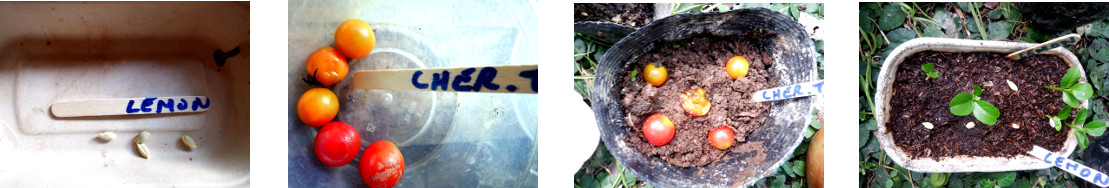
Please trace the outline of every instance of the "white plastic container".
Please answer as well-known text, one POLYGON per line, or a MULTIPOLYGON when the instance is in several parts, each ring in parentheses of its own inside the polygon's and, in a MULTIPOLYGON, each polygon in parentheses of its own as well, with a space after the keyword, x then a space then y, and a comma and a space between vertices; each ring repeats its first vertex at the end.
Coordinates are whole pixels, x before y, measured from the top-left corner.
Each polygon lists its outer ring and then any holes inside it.
MULTIPOLYGON (((960 53, 965 52, 993 52, 1006 54, 1037 45, 1032 43, 970 40, 939 38, 917 38, 904 43, 897 47, 884 62, 878 77, 878 81, 874 104, 876 108, 875 116, 878 124, 878 129, 874 132, 882 148, 894 162, 911 171, 918 172, 994 172, 1042 169, 1051 167, 1051 165, 1028 155, 1019 155, 1011 158, 999 157, 979 157, 963 156, 944 158, 938 161, 930 158, 921 158, 913 159, 901 148, 894 143, 892 134, 885 126, 889 120, 888 113, 891 108, 889 104, 892 93, 892 87, 896 74, 898 65, 906 58, 918 52, 929 51, 952 52, 960 53)), ((1072 67, 1078 67, 1082 70, 1078 59, 1070 52, 1060 47, 1048 51, 1041 54, 1056 55, 1072 67)), ((1077 143, 1073 130, 1068 135, 1062 151, 1051 151, 1066 156, 1072 154, 1077 143)), ((1088 106, 1088 101, 1082 101, 1080 105, 1084 108, 1088 106)), ((1084 70, 1080 82, 1086 81, 1084 70)))
POLYGON ((1 2, 0 8, 0 76, 0 187, 54 187, 121 186, 236 187, 249 185, 250 154, 249 97, 249 2, 1 2), (51 116, 50 109, 53 102, 64 100, 173 96, 197 95, 210 97, 211 105, 207 112, 164 115, 147 115, 62 118, 51 116), (142 158, 132 140, 141 131, 152 132, 147 144, 151 159, 142 158), (212 54, 216 50, 228 51, 240 47, 240 54, 226 60, 223 66, 217 66, 212 54), (97 138, 97 133, 113 131, 119 136, 108 143, 97 138), (199 147, 190 150, 180 140, 183 135, 191 136, 199 147))

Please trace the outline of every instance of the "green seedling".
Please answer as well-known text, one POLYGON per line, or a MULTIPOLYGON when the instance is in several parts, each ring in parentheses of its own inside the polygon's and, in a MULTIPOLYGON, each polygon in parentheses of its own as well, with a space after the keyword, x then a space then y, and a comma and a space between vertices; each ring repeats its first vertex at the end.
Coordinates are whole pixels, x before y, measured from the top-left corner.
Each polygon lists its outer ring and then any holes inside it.
MULTIPOLYGON (((1097 137, 1103 135, 1106 129, 1106 122, 1097 120, 1086 123, 1086 121, 1090 114, 1087 109, 1080 109, 1073 121, 1065 124, 1070 127, 1075 131, 1075 136, 1081 149, 1085 150, 1090 143, 1089 136, 1097 137)), ((1070 107, 1066 107, 1055 117, 1049 117, 1052 122, 1052 126, 1054 126, 1057 131, 1061 131, 1062 125, 1061 120, 1064 120, 1069 117, 1070 107)))
POLYGON ((926 81, 930 79, 931 78, 937 78, 940 74, 940 73, 934 70, 934 64, 932 63, 927 63, 923 65, 922 66, 922 70, 927 73, 927 76, 925 78, 926 81))
POLYGON ((1046 88, 1063 92, 1062 98, 1065 103, 1072 108, 1080 108, 1080 101, 1087 100, 1093 97, 1093 93, 1092 86, 1088 83, 1076 83, 1081 77, 1078 67, 1071 67, 1061 81, 1059 87, 1043 86, 1046 88))
POLYGON ((958 93, 951 101, 949 105, 951 113, 958 116, 965 116, 973 113, 975 118, 981 122, 990 125, 996 124, 997 119, 1000 115, 999 110, 993 105, 981 99, 982 88, 978 86, 974 86, 973 93, 958 93))

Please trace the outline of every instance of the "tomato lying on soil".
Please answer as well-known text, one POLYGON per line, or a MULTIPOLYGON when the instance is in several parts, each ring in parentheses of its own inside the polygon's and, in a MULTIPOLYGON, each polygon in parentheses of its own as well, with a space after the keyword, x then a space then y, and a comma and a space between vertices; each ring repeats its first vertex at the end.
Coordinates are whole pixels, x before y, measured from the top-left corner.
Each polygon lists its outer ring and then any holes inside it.
POLYGON ((662 146, 670 142, 673 137, 675 133, 675 128, 673 123, 665 115, 659 114, 654 114, 647 119, 644 123, 644 127, 642 129, 644 135, 650 143, 656 146, 662 146))
POLYGON ((649 83, 656 87, 662 85, 666 81, 668 77, 668 73, 666 68, 659 63, 650 63, 644 68, 643 73, 644 80, 649 83))
POLYGON ((706 97, 706 91, 702 88, 698 88, 697 90, 687 91, 681 97, 682 101, 681 105, 685 112, 693 116, 698 117, 703 116, 707 114, 711 106, 710 101, 706 97))
POLYGON ((735 140, 734 137, 734 133, 731 128, 725 126, 721 126, 709 132, 710 143, 713 147, 718 149, 723 150, 730 148, 735 140))

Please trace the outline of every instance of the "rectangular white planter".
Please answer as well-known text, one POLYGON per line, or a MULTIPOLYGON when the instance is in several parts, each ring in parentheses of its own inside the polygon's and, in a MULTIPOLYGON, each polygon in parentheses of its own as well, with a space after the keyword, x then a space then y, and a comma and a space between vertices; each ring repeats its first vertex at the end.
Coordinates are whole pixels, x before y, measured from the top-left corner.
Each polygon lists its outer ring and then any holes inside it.
MULTIPOLYGON (((917 38, 904 43, 895 49, 884 62, 877 79, 877 87, 874 104, 876 108, 875 116, 879 127, 875 133, 881 147, 894 162, 911 171, 920 172, 992 172, 1043 169, 1051 167, 1051 165, 1029 155, 1019 155, 1011 158, 999 157, 962 156, 942 158, 938 161, 930 158, 920 158, 914 159, 894 143, 892 133, 885 127, 889 119, 887 115, 891 108, 889 104, 892 92, 892 87, 896 74, 898 65, 906 58, 916 53, 926 51, 954 52, 958 53, 967 52, 993 52, 1006 54, 1037 45, 1032 43, 935 38, 917 38)), ((1072 67, 1083 67, 1071 52, 1061 47, 1042 53, 1058 56, 1072 67)), ((1051 151, 1066 156, 1072 155, 1077 142, 1072 130, 1068 135, 1062 151, 1051 151)), ((1080 82, 1086 82, 1086 75, 1083 70, 1080 82)), ((1085 108, 1089 105, 1087 101, 1082 101, 1081 106, 1085 108)))

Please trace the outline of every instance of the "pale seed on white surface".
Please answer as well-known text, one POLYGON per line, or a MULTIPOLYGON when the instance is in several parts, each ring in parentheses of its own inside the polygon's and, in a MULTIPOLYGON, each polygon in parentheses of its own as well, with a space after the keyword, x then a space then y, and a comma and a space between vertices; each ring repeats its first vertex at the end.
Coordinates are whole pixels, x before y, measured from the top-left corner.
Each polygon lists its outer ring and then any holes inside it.
POLYGON ((135 142, 138 144, 142 144, 146 142, 149 138, 150 134, 148 131, 143 131, 136 137, 135 142))
POLYGON ((1009 88, 1016 92, 1020 92, 1019 91, 1017 87, 1014 83, 1009 80, 1006 80, 1007 84, 1008 84, 1009 88))
POLYGON ((929 129, 933 129, 934 127, 932 123, 928 122, 924 122, 922 123, 925 128, 929 129))
POLYGON ((193 139, 190 137, 186 135, 181 137, 181 141, 187 146, 190 148, 197 148, 197 147, 193 139))
POLYGON ((968 124, 966 124, 966 128, 971 129, 973 129, 975 125, 973 122, 968 122, 968 124))
POLYGON ((117 136, 117 134, 113 132, 109 131, 105 132, 102 132, 97 135, 97 138, 106 141, 110 141, 114 140, 117 136))
POLYGON ((140 153, 144 158, 149 159, 150 157, 150 155, 147 148, 145 144, 136 144, 137 147, 140 153))

